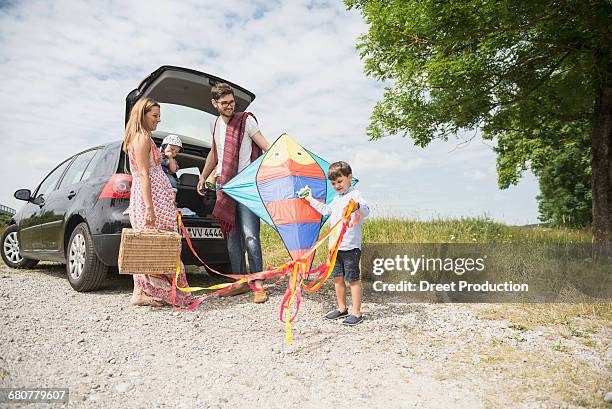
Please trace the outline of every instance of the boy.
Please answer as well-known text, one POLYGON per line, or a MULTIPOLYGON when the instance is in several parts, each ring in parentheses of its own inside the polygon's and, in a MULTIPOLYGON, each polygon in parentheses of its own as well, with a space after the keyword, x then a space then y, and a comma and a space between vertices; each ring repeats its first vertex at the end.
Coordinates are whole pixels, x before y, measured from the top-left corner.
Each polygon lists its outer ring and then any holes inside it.
POLYGON ((181 139, 176 135, 170 135, 166 136, 162 142, 160 149, 162 156, 161 167, 166 174, 175 193, 177 192, 177 186, 178 182, 176 174, 179 168, 178 164, 175 158, 177 154, 183 150, 181 139))
MULTIPOLYGON (((333 270, 334 283, 338 307, 325 315, 325 319, 334 320, 345 317, 343 324, 348 325, 356 325, 362 322, 364 318, 361 313, 362 288, 359 265, 361 253, 362 231, 362 222, 369 214, 370 209, 358 190, 351 186, 352 176, 352 170, 348 163, 342 161, 331 164, 328 172, 328 178, 338 194, 329 205, 324 204, 313 198, 310 194, 305 198, 313 208, 324 216, 330 216, 329 221, 332 226, 341 219, 344 208, 352 198, 357 203, 357 207, 340 245, 336 261, 333 270), (349 316, 346 302, 346 291, 345 280, 349 283, 351 290, 352 310, 349 316)), ((330 239, 330 246, 336 240, 330 239)))

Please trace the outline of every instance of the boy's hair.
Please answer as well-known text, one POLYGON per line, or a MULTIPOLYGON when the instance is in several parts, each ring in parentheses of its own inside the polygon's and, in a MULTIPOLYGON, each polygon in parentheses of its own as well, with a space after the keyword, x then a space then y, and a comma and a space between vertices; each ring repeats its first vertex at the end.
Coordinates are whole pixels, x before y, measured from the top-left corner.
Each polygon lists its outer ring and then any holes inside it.
POLYGON ((214 85, 213 85, 211 89, 212 98, 216 100, 217 100, 226 95, 233 95, 234 97, 234 92, 230 85, 226 83, 218 83, 214 85))
POLYGON ((350 165, 346 162, 342 161, 338 161, 331 164, 328 170, 328 179, 333 180, 337 179, 342 176, 348 177, 352 172, 350 165))

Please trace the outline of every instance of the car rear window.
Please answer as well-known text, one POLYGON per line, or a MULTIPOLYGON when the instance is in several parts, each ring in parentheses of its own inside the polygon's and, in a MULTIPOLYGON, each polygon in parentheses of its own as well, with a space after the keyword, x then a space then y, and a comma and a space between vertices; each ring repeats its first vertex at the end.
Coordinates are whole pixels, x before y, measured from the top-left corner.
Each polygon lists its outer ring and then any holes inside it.
POLYGON ((83 176, 82 180, 85 180, 98 177, 106 177, 114 174, 117 170, 119 157, 121 152, 121 144, 111 144, 113 145, 108 145, 101 149, 99 151, 90 163, 83 176))
POLYGON ((116 169, 118 151, 121 147, 111 146, 97 151, 96 154, 85 171, 81 180, 87 180, 96 177, 103 177, 112 175, 116 169))

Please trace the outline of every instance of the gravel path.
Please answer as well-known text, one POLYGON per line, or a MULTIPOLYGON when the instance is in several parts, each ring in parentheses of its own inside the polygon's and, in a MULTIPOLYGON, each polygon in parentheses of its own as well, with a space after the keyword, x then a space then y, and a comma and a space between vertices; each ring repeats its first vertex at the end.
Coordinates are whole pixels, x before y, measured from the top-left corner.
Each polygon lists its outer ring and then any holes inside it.
MULTIPOLYGON (((284 289, 280 286, 269 289, 270 299, 265 305, 251 304, 251 294, 206 302, 194 312, 127 306, 133 283, 130 276, 112 276, 103 291, 80 294, 72 290, 64 276, 64 266, 47 263, 32 271, 11 270, 4 266, 0 272, 0 387, 69 387, 71 401, 65 407, 136 408, 216 408, 235 407, 286 408, 290 407, 323 408, 487 408, 492 407, 549 408, 608 407, 602 396, 612 388, 612 354, 610 346, 612 326, 600 317, 580 316, 568 318, 571 328, 564 324, 526 328, 505 319, 512 305, 392 304, 383 299, 365 299, 364 310, 367 320, 353 329, 320 319, 333 305, 333 286, 328 282, 318 293, 305 295, 297 322, 293 325, 294 344, 285 345, 284 327, 277 318, 284 289)), ((189 275, 190 285, 209 284, 211 279, 202 275, 189 275)), ((62 405, 35 404, 26 407, 57 407, 62 405)))

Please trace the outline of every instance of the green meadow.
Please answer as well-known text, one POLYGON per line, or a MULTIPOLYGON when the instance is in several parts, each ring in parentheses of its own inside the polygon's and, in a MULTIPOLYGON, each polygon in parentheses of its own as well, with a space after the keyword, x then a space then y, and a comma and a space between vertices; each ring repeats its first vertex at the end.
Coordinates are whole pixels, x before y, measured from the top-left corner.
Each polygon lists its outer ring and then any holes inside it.
MULTIPOLYGON (((526 244, 545 243, 550 244, 557 243, 561 244, 570 243, 590 243, 592 239, 589 229, 578 230, 574 229, 556 229, 534 226, 524 227, 510 226, 484 218, 442 219, 423 221, 398 218, 374 218, 365 221, 363 225, 363 243, 485 243, 492 244, 505 243, 526 244)), ((288 261, 288 254, 277 233, 268 224, 262 223, 261 239, 264 256, 264 266, 275 266, 288 261)), ((325 251, 318 251, 315 263, 322 260, 325 251)), ((323 244, 319 249, 326 250, 328 244, 323 244)), ((322 230, 322 235, 328 228, 327 223, 322 230)))

